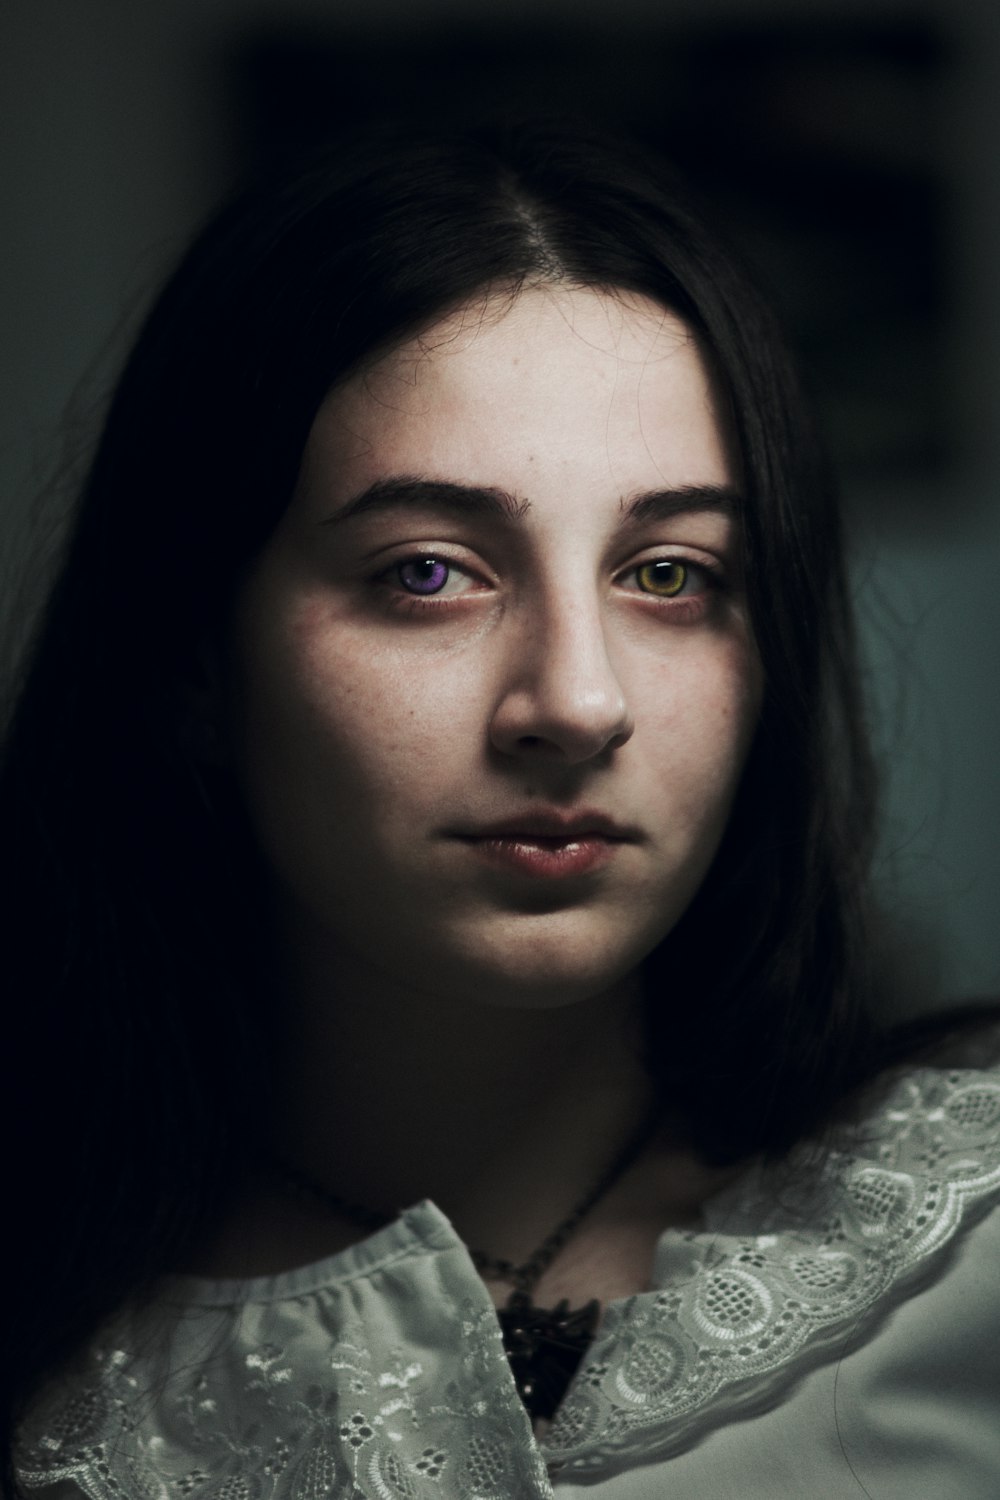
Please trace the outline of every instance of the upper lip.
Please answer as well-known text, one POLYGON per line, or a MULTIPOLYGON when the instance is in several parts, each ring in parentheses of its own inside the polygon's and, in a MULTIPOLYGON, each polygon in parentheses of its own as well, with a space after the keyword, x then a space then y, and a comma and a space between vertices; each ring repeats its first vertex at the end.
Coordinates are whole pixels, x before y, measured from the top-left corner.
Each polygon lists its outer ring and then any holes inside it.
POLYGON ((578 810, 566 810, 552 808, 528 810, 487 824, 466 826, 455 830, 455 836, 476 839, 529 837, 556 839, 580 839, 590 836, 622 841, 637 841, 641 836, 640 830, 633 826, 620 823, 605 813, 588 809, 578 810))

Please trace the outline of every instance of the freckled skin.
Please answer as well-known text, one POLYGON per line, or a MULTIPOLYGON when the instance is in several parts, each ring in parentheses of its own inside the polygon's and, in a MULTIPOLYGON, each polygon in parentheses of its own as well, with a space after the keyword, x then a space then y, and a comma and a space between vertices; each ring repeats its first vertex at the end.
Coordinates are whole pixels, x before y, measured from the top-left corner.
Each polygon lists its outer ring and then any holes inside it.
POLYGON ((489 1005, 538 1007, 587 999, 621 982, 675 923, 703 879, 721 837, 759 711, 760 673, 734 568, 733 522, 719 512, 692 512, 621 535, 622 500, 644 491, 735 482, 703 364, 683 324, 647 300, 580 289, 540 288, 463 310, 329 395, 313 425, 295 497, 239 598, 230 645, 232 754, 289 925, 338 956, 353 982, 391 983, 489 1005), (452 831, 552 805, 598 810, 641 831, 605 868, 579 881, 534 883, 489 869, 452 831), (412 475, 504 490, 529 506, 510 527, 408 509, 331 526, 327 520, 377 479, 412 475), (701 617, 684 621, 635 587, 634 568, 661 553, 724 571, 701 617), (416 610, 392 569, 407 556, 437 556, 450 560, 453 594, 416 610))

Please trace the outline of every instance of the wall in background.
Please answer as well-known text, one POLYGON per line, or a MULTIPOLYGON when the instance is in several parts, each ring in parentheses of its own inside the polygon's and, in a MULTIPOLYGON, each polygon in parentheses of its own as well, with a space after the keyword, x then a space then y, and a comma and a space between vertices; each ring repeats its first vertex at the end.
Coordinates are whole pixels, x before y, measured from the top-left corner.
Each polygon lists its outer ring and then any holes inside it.
POLYGON ((11 1, 5 9, 0 50, 0 177, 7 214, 0 285, 0 335, 5 353, 0 421, 0 519, 13 573, 40 530, 38 494, 49 490, 48 514, 60 508, 49 483, 86 445, 117 363, 149 295, 196 225, 245 164, 281 136, 315 128, 333 91, 342 108, 416 79, 436 58, 458 93, 491 67, 498 79, 516 72, 525 90, 587 85, 607 111, 660 119, 671 151, 705 185, 778 292, 820 395, 845 474, 860 610, 871 669, 871 690, 890 793, 881 878, 898 916, 899 1009, 1000 990, 1000 785, 992 748, 1000 737, 1000 608, 995 580, 1000 573, 1000 285, 1000 19, 991 1, 702 0, 671 4, 622 0, 607 4, 538 0, 529 7, 424 0, 417 25, 407 0, 172 0, 11 1), (595 72, 590 34, 603 35, 607 66, 595 72))

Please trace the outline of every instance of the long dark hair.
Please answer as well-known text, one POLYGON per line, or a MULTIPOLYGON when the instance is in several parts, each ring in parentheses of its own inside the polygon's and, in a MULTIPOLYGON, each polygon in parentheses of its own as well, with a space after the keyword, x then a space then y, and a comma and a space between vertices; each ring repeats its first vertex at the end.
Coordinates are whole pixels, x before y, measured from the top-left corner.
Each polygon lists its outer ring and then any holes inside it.
POLYGON ((679 313, 707 349, 740 457, 745 504, 741 520, 753 623, 766 677, 763 714, 730 827, 710 876, 683 921, 647 964, 650 1065, 662 1082, 664 1100, 695 1144, 719 1161, 784 1147, 827 1118, 870 1056, 863 935, 864 881, 872 829, 872 776, 862 725, 836 508, 799 393, 771 318, 729 253, 701 227, 667 174, 636 150, 579 129, 537 123, 450 132, 376 131, 256 186, 225 209, 189 252, 152 312, 122 376, 11 722, 0 784, 0 851, 8 976, 8 1139, 19 1147, 6 1184, 16 1306, 5 1358, 7 1412, 121 1300, 183 1260, 266 1123, 268 1026, 258 866, 227 779, 190 755, 178 726, 202 643, 225 617, 238 583, 289 501, 312 419, 326 393, 352 370, 493 284, 510 290, 538 278, 638 292, 679 313))

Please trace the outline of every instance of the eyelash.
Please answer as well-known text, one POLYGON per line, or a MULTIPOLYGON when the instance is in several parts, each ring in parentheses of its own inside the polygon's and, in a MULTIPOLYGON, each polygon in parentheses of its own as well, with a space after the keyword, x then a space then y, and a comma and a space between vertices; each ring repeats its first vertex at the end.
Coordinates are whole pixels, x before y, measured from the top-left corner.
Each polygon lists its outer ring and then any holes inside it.
MULTIPOLYGON (((656 566, 671 565, 685 570, 685 576, 676 594, 658 594, 652 590, 638 587, 630 591, 667 612, 677 624, 703 617, 712 601, 711 596, 725 587, 721 566, 672 554, 666 554, 634 564, 617 577, 624 579, 656 566), (697 594, 681 594, 692 574, 702 582, 697 594)), ((471 590, 462 590, 456 595, 444 595, 439 591, 422 595, 407 589, 399 576, 405 567, 434 564, 447 570, 445 584, 455 572, 471 577, 469 570, 440 552, 429 549, 400 559, 379 574, 375 580, 387 590, 389 608, 411 614, 429 609, 440 612, 453 606, 471 590)))

